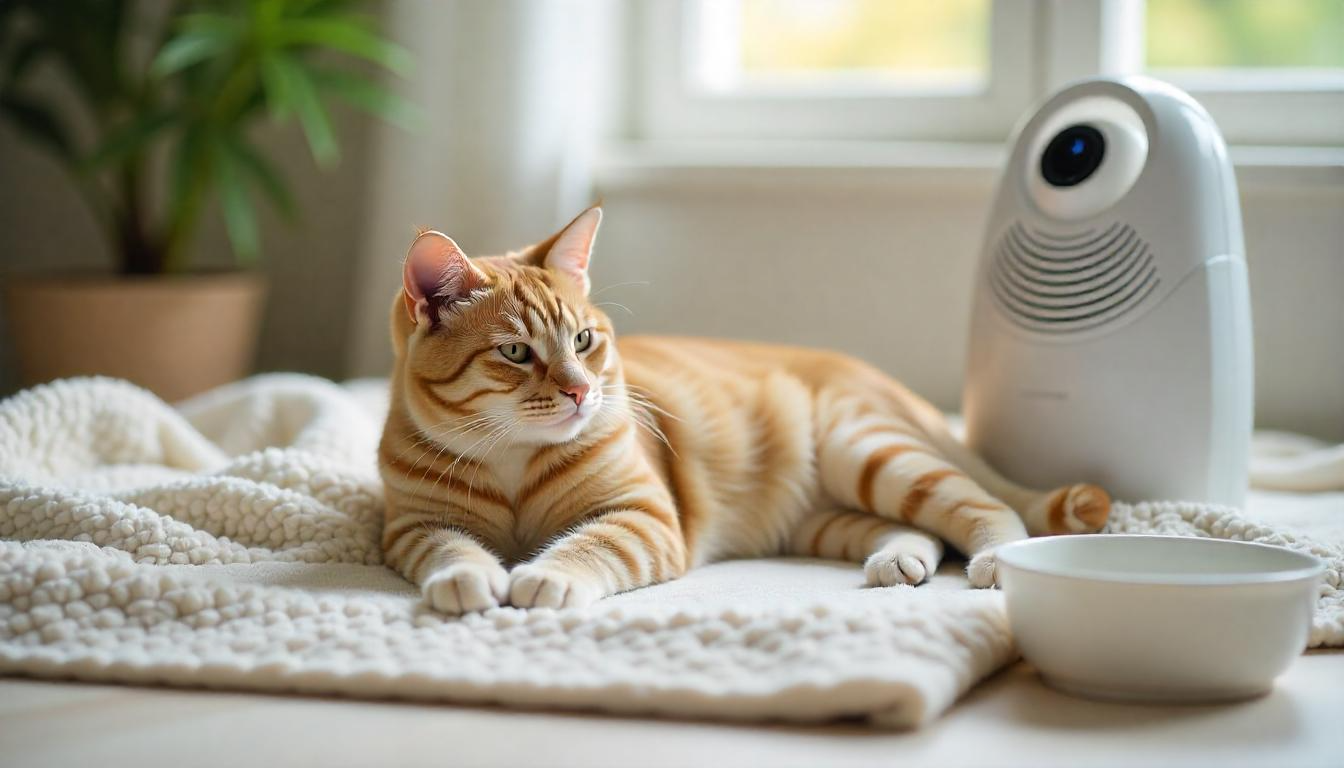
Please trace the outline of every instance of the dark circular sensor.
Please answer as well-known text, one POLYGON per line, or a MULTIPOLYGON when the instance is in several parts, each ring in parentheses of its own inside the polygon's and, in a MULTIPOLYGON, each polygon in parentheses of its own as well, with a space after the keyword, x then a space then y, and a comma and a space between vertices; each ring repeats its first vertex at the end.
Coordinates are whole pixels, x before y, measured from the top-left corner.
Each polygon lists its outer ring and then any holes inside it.
POLYGON ((1048 183, 1057 187, 1069 187, 1077 185, 1092 175, 1102 162, 1105 152, 1105 142, 1102 133, 1092 126, 1080 124, 1064 128, 1048 144, 1041 158, 1041 174, 1048 183))

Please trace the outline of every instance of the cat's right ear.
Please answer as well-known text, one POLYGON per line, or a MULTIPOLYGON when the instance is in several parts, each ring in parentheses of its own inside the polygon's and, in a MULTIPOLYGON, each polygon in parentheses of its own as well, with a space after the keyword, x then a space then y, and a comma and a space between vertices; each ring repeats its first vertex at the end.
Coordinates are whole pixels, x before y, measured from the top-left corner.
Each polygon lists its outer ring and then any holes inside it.
POLYGON ((403 285, 406 307, 412 321, 417 324, 428 323, 431 327, 438 319, 438 310, 441 306, 465 299, 471 292, 484 285, 486 278, 472 263, 457 244, 441 232, 430 230, 420 234, 411 245, 404 264, 403 285))

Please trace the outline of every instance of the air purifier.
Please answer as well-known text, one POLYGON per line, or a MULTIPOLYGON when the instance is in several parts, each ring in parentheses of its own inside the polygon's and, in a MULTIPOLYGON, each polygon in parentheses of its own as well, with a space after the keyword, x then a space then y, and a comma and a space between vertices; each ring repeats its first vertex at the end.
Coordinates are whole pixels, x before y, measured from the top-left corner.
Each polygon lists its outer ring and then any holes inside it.
POLYGON ((1143 77, 1083 81, 1062 89, 1019 126, 990 214, 976 278, 964 404, 967 444, 1010 480, 1041 489, 1074 482, 1096 482, 1120 500, 1175 499, 1244 504, 1253 404, 1251 323, 1247 274, 1236 183, 1221 134, 1207 112, 1192 97, 1166 83, 1143 77))

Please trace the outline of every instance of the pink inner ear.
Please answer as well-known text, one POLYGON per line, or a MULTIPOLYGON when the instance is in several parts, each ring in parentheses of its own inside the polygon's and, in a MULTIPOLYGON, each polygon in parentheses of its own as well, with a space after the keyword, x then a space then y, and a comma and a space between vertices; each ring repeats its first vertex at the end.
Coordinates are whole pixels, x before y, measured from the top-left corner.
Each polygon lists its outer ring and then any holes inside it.
POLYGON ((597 206, 586 211, 573 221, 559 236, 546 256, 545 264, 548 268, 568 274, 580 282, 586 294, 589 287, 589 280, 587 272, 596 235, 602 219, 602 210, 597 206))
POLYGON ((403 275, 403 286, 407 299, 407 307, 413 320, 417 320, 417 307, 423 306, 432 321, 432 306, 463 299, 481 284, 480 275, 457 244, 450 238, 436 231, 429 231, 416 238, 407 255, 403 275))

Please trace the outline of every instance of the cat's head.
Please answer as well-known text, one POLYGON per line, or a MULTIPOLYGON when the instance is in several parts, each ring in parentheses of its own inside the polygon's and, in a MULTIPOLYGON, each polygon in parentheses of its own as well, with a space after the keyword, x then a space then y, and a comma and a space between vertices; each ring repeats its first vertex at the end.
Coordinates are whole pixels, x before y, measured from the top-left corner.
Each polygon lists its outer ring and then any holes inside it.
POLYGON ((403 271, 403 288, 393 309, 393 339, 401 368, 403 397, 410 415, 424 434, 434 439, 480 440, 480 447, 494 442, 539 445, 570 441, 601 416, 621 385, 611 320, 589 301, 588 267, 602 212, 594 206, 549 239, 513 254, 471 259, 447 236, 434 230, 421 233, 409 248, 403 271))

